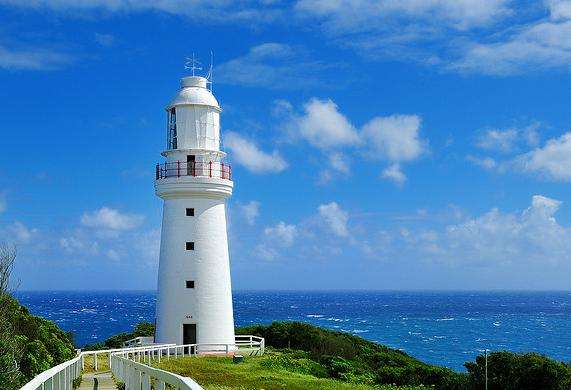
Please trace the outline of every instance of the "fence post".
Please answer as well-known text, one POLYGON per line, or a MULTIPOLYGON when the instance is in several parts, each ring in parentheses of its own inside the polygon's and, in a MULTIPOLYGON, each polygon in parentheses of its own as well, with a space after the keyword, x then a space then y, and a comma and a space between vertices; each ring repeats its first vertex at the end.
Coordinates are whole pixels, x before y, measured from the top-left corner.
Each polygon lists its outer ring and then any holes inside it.
POLYGON ((93 354, 94 364, 94 371, 98 371, 97 352, 93 354))

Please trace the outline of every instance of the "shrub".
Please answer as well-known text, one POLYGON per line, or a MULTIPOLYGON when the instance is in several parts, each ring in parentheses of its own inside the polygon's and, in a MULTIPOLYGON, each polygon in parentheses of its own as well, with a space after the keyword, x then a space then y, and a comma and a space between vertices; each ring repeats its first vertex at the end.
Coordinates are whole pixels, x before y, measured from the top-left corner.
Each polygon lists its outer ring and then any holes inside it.
MULTIPOLYGON (((539 389, 546 390, 567 390, 571 388, 571 368, 565 364, 536 353, 530 353, 518 354, 505 351, 501 352, 494 352, 488 355, 488 390, 510 389, 525 390, 539 389)), ((474 388, 483 388, 485 384, 485 356, 479 355, 474 362, 465 363, 468 373, 470 385, 474 388)))
POLYGON ((0 324, 2 333, 0 349, 0 388, 4 390, 16 389, 40 373, 75 356, 75 349, 70 334, 63 331, 53 322, 31 315, 27 309, 19 304, 18 301, 4 293, 0 298, 4 315, 0 324))

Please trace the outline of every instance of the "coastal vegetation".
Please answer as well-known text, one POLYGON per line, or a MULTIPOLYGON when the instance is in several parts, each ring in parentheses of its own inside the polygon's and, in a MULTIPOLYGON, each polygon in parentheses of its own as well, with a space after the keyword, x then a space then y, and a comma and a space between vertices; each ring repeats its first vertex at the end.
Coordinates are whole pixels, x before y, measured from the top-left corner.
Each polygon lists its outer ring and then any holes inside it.
MULTIPOLYGON (((264 337, 267 345, 282 351, 302 351, 317 366, 313 366, 313 373, 326 373, 329 378, 334 378, 347 382, 377 386, 392 385, 413 387, 418 386, 433 387, 437 389, 456 389, 477 390, 485 388, 485 356, 478 356, 475 362, 465 362, 467 373, 458 373, 449 369, 424 363, 404 353, 346 333, 333 331, 298 322, 275 322, 270 325, 259 325, 236 329, 238 334, 251 334, 264 337)), ((527 353, 523 354, 502 351, 490 353, 487 360, 488 390, 571 390, 571 365, 557 361, 536 353, 527 353)))
MULTIPOLYGON (((191 377, 209 390, 252 389, 304 389, 409 390, 425 388, 475 390, 485 388, 486 359, 479 355, 474 362, 465 362, 466 373, 459 373, 444 367, 427 364, 400 351, 346 333, 328 330, 300 322, 275 322, 269 325, 256 325, 237 329, 235 333, 257 335, 265 338, 268 353, 259 357, 247 356, 243 364, 233 364, 230 358, 209 357, 163 360, 158 367, 191 377)), ((76 356, 72 335, 59 328, 55 323, 33 315, 10 294, 9 281, 16 254, 14 248, 0 246, 0 389, 7 390, 17 389, 40 373, 76 356)), ((502 351, 489 354, 487 360, 488 390, 571 390, 571 365, 534 353, 521 354, 502 351)), ((100 343, 84 347, 89 350, 119 348, 127 340, 141 336, 153 336, 154 324, 141 322, 130 332, 120 333, 100 343)), ((92 369, 90 362, 86 361, 86 372, 92 369)), ((108 366, 106 361, 100 367, 108 366)))
POLYGON ((40 373, 75 356, 75 350, 71 333, 67 333, 61 329, 53 322, 30 314, 28 310, 10 295, 9 284, 9 279, 16 256, 15 248, 0 246, 0 388, 4 390, 17 389, 40 373))
POLYGON ((261 357, 246 357, 244 363, 234 364, 231 358, 221 357, 212 357, 196 358, 188 357, 168 360, 163 360, 157 367, 192 378, 207 390, 256 389, 275 390, 279 389, 298 390, 379 390, 410 390, 423 389, 423 386, 415 386, 399 387, 392 385, 375 386, 369 384, 349 382, 336 378, 331 378, 323 366, 312 360, 306 352, 289 350, 279 351, 271 349, 261 357))

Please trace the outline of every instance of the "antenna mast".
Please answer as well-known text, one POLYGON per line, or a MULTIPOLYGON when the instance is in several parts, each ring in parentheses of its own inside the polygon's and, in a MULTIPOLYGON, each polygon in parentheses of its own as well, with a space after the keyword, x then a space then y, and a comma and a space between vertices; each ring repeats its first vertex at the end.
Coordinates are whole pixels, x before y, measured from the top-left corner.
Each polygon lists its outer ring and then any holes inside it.
POLYGON ((197 60, 195 58, 194 51, 192 54, 192 58, 188 57, 186 59, 185 65, 185 69, 189 69, 192 70, 192 76, 195 76, 195 71, 198 70, 202 70, 202 67, 200 67, 201 63, 197 60))
POLYGON ((209 71, 207 77, 207 79, 210 85, 210 90, 212 93, 213 87, 213 52, 211 49, 210 54, 210 64, 209 71))

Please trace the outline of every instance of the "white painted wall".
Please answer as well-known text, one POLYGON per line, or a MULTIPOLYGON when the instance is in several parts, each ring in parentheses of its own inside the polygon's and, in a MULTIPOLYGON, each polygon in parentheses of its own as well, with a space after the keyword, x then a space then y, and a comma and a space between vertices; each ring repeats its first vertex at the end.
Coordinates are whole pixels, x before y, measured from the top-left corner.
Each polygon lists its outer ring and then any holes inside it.
MULTIPOLYGON (((219 177, 189 176, 161 178, 155 182, 156 193, 164 200, 158 282, 158 292, 156 314, 156 342, 183 344, 183 324, 196 324, 197 344, 234 344, 234 327, 226 219, 225 201, 232 194, 233 182, 219 177), (195 288, 186 288, 187 279, 195 282, 195 288), (186 216, 186 208, 194 208, 194 216, 186 216), (186 250, 186 242, 194 242, 194 250, 186 250)), ((162 152, 168 161, 186 161, 186 155, 191 154, 196 155, 196 161, 218 161, 226 155, 219 151, 219 109, 217 101, 207 89, 204 79, 184 78, 182 89, 172 103, 177 109, 178 150, 162 152)))

